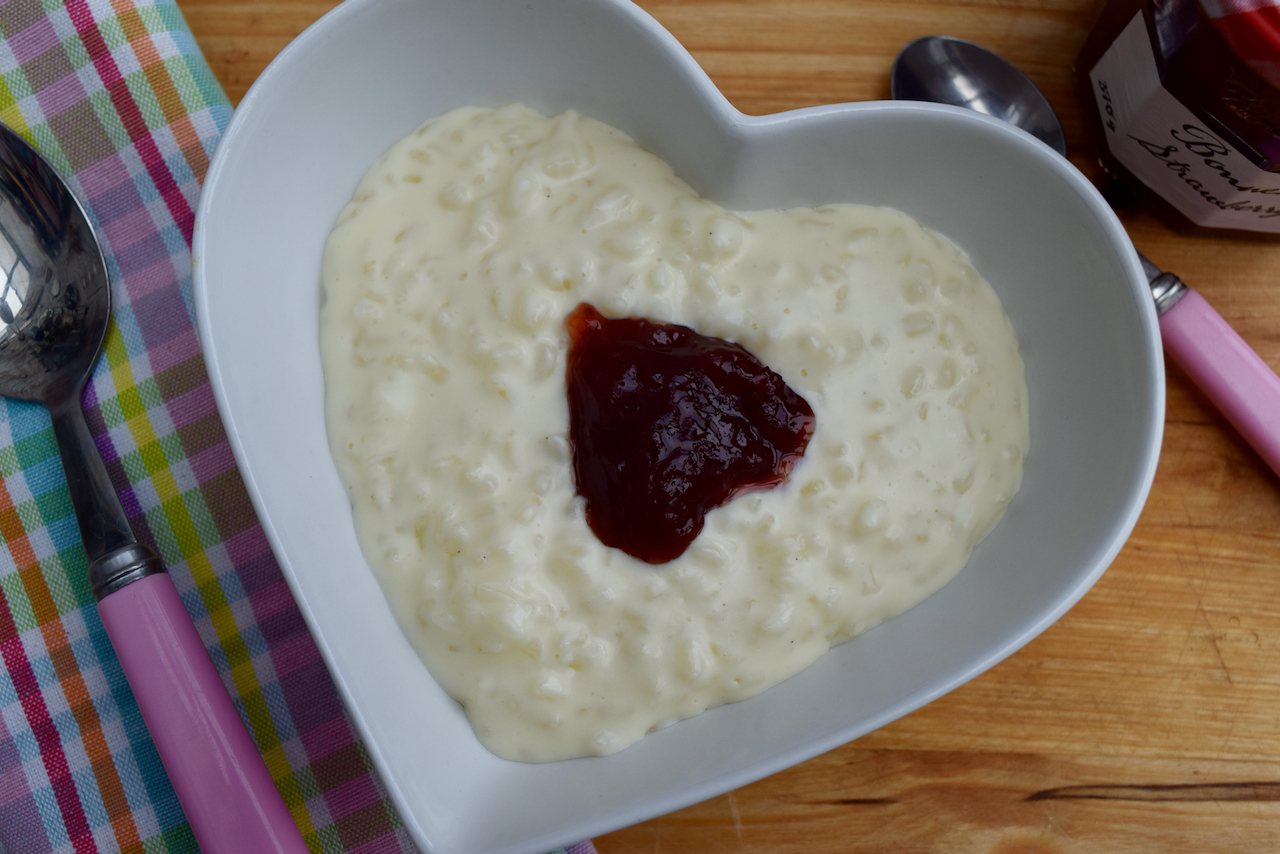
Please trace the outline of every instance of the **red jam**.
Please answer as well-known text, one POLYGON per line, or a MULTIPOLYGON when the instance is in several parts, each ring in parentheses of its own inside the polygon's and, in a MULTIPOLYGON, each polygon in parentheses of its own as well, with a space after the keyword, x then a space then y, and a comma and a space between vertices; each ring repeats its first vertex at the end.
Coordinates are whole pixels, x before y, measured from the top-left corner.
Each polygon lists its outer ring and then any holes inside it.
POLYGON ((816 422, 809 404, 743 347, 684 327, 636 318, 609 319, 584 302, 566 318, 570 339, 567 375, 573 466, 578 493, 586 499, 586 519, 600 541, 653 565, 677 558, 702 530, 706 513, 744 492, 770 489, 783 481, 804 452, 816 422))

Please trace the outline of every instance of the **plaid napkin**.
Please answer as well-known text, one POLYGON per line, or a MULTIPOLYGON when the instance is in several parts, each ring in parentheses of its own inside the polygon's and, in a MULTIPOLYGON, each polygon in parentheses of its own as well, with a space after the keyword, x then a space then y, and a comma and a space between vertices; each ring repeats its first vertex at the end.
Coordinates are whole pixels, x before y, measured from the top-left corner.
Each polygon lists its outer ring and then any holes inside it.
MULTIPOLYGON (((138 538, 157 549, 312 852, 414 852, 369 761, 256 520, 217 415, 193 324, 190 243, 200 184, 231 109, 174 3, 157 0, 0 0, 0 120, 29 139, 69 182, 94 219, 113 278, 113 323, 84 401, 87 419, 138 538)), ((195 852, 196 846, 97 614, 87 580, 87 566, 47 413, 38 406, 0 399, 0 854, 59 852, 195 852)), ((595 854, 588 842, 570 848, 570 854, 595 854)))
POLYGON ((1213 21, 1215 27, 1236 54, 1271 85, 1280 88, 1280 0, 1200 0, 1201 6, 1213 21))

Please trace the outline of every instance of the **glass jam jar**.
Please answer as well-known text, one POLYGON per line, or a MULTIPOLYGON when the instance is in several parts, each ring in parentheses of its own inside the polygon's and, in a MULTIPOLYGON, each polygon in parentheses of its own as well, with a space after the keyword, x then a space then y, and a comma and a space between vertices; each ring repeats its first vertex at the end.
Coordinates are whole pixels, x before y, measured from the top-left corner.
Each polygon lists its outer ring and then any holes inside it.
POLYGON ((1103 168, 1176 225, 1251 234, 1280 234, 1280 0, 1253 0, 1249 4, 1221 0, 1112 0, 1105 6, 1075 65, 1075 74, 1086 98, 1085 111, 1099 139, 1098 149, 1103 168))

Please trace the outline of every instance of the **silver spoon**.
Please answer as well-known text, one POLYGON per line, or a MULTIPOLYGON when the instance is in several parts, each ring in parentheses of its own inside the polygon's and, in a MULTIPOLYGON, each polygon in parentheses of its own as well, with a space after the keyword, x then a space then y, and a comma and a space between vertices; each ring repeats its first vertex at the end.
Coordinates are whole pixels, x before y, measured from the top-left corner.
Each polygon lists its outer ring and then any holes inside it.
MULTIPOLYGON (((1151 286, 1166 350, 1276 473, 1280 475, 1280 378, 1196 292, 1187 287, 1176 275, 1163 271, 1139 252, 1141 264, 1151 286)), ((1065 157, 1067 150, 1061 124, 1046 98, 1024 74, 996 54, 969 42, 945 36, 927 36, 908 43, 897 55, 891 73, 891 94, 894 99, 928 101, 972 109, 1008 122, 1037 137, 1065 157)))
POLYGON ((1030 79, 1002 58, 970 42, 943 36, 929 36, 913 40, 901 50, 895 60, 891 76, 891 95, 896 100, 930 101, 968 108, 1008 122, 1032 134, 1065 156, 1066 146, 1064 134, 1057 117, 1047 100, 1030 79))
POLYGON ((47 406, 89 563, 89 577, 102 620, 198 843, 207 854, 241 854, 248 851, 307 852, 304 842, 156 553, 136 540, 86 424, 81 407, 81 395, 104 338, 110 317, 110 284, 106 265, 89 220, 68 188, 46 161, 18 135, 0 126, 0 395, 47 406))

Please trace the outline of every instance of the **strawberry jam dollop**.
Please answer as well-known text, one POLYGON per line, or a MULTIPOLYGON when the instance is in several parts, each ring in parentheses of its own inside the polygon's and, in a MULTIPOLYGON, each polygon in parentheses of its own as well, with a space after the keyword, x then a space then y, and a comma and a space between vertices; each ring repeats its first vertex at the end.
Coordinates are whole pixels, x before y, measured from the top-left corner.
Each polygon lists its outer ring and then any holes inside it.
POLYGON ((816 422, 810 405, 742 346, 683 327, 636 318, 609 319, 584 302, 567 317, 570 346, 566 365, 573 466, 577 491, 586 501, 586 520, 600 541, 653 565, 664 563, 680 556, 703 528, 706 513, 744 492, 770 489, 784 481, 804 452, 816 422))

